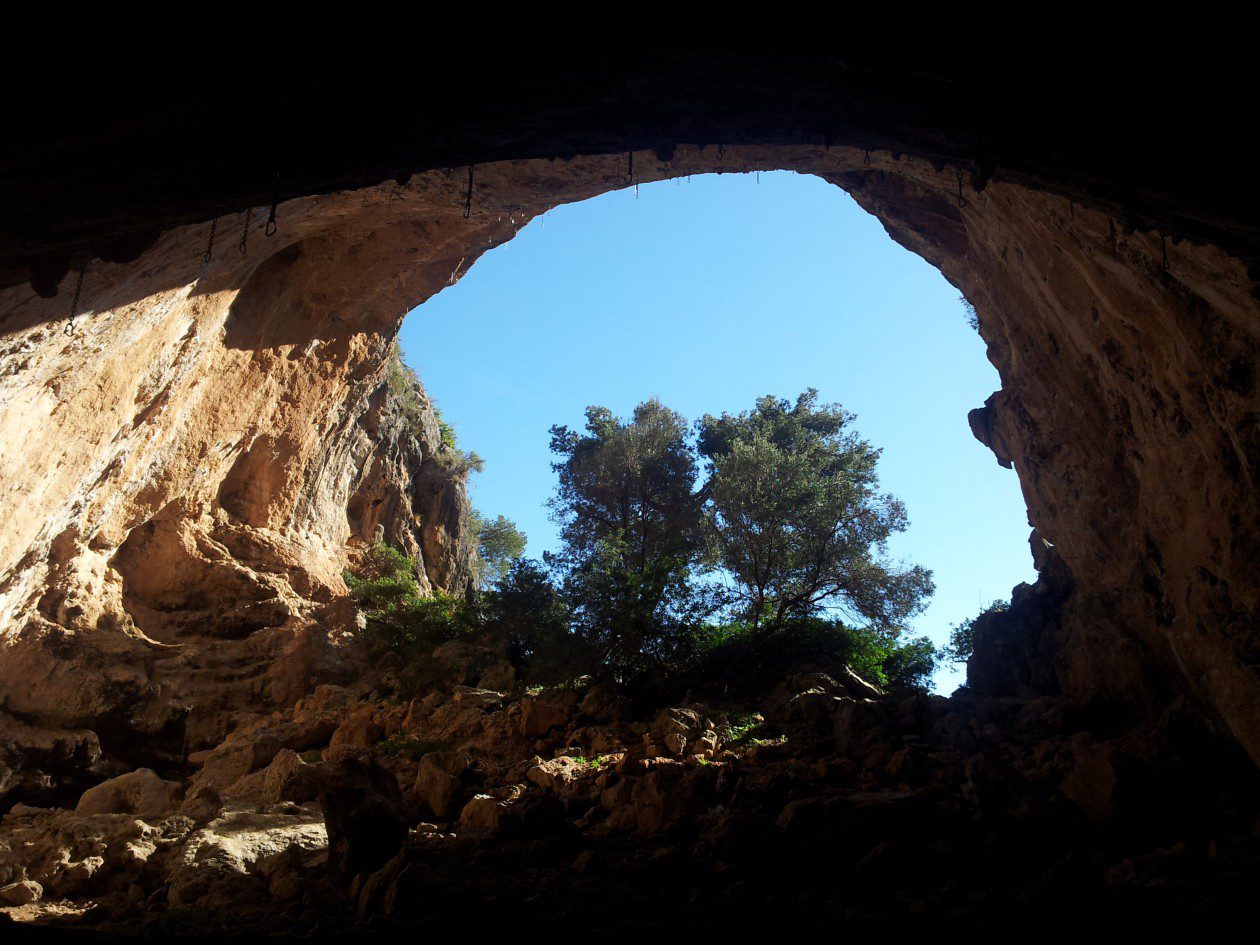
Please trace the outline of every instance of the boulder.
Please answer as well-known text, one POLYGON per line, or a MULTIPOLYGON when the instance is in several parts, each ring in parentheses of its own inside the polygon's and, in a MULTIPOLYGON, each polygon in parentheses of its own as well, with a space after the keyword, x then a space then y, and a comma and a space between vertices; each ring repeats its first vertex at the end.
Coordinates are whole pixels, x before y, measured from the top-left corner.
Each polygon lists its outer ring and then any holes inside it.
POLYGON ((526 698, 521 701, 522 711, 519 724, 519 730, 522 735, 528 737, 541 737, 553 729, 565 726, 569 721, 570 716, 566 708, 543 698, 526 698))
POLYGON ((242 778, 223 792, 223 797, 239 802, 246 802, 261 806, 275 805, 285 801, 301 804, 314 799, 319 790, 317 767, 305 763, 297 753, 289 749, 281 749, 267 767, 242 778))
POLYGON ((838 684, 848 691, 849 695, 859 699, 873 699, 881 697, 885 694, 881 689, 866 680, 859 675, 849 666, 845 664, 838 684))
POLYGON ((603 724, 623 721, 629 716, 631 709, 631 700, 611 684, 596 681, 588 687, 579 705, 579 709, 582 715, 591 721, 603 724))
POLYGON ((501 828, 506 805, 488 794, 477 794, 464 807, 460 815, 459 826, 460 832, 484 837, 496 834, 501 828))
POLYGON ((346 747, 371 748, 380 743, 385 736, 385 729, 376 715, 375 706, 369 705, 352 713, 333 733, 329 743, 331 747, 346 747))
POLYGON ((562 756, 537 764, 530 768, 526 776, 530 782, 554 793, 563 799, 569 799, 580 793, 584 782, 593 772, 590 766, 567 756, 562 756))
POLYGON ((500 660, 493 663, 482 672, 477 682, 478 688, 506 692, 514 688, 517 684, 517 675, 515 669, 509 660, 500 660))
POLYGON ((663 708, 655 717, 649 728, 648 743, 663 744, 674 756, 681 756, 689 744, 711 728, 705 716, 697 708, 663 708))
POLYGON ((0 900, 7 905, 16 906, 25 905, 39 900, 43 894, 43 888, 39 883, 29 880, 23 880, 0 888, 0 900))
POLYGON ((182 797, 183 789, 179 783, 164 781, 152 769, 142 768, 101 783, 85 792, 81 797, 74 812, 82 817, 98 814, 131 814, 142 817, 160 817, 173 811, 182 797))
POLYGON ((1108 823, 1113 817, 1118 782, 1112 748, 1105 744, 1089 744, 1079 741, 1072 746, 1073 766, 1061 783, 1062 793, 1077 805, 1094 822, 1101 825, 1108 823))
POLYGON ((471 758, 463 751, 445 751, 426 754, 420 761, 417 768, 414 790, 418 798, 433 816, 444 819, 452 816, 458 808, 458 802, 462 794, 464 777, 471 765, 471 758))
POLYGON ((324 815, 329 847, 329 866, 335 876, 346 877, 375 870, 397 853, 407 836, 408 828, 403 799, 394 775, 370 758, 344 758, 330 771, 326 772, 324 783, 318 794, 318 804, 324 815))
POLYGON ((265 889, 276 864, 298 857, 322 857, 329 841, 320 811, 314 806, 281 805, 275 810, 230 807, 189 836, 175 855, 167 895, 170 904, 186 906, 196 904, 206 907, 250 899, 265 889))
MULTIPOLYGON (((193 825, 187 818, 176 816, 143 820, 132 814, 110 813, 85 816, 68 810, 32 808, 17 804, 0 823, 0 887, 28 880, 40 888, 40 899, 49 901, 122 894, 133 884, 149 882, 143 878, 162 871, 169 851, 186 839, 193 825)), ((26 895, 16 889, 11 895, 26 895)))
POLYGON ((503 703, 505 696, 503 692, 493 689, 479 688, 464 686, 454 686, 453 691, 452 701, 470 704, 488 710, 500 707, 503 703))

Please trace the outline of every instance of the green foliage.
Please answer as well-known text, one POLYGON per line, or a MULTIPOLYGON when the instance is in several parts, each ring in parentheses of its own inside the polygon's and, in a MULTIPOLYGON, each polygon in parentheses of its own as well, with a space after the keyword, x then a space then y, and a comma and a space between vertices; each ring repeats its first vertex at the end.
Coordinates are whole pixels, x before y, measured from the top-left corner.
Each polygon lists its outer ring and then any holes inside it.
POLYGON ((439 429, 441 444, 447 449, 453 451, 458 450, 456 436, 453 426, 443 419, 439 411, 435 406, 434 411, 439 429))
POLYGON ((391 348, 387 361, 387 382, 392 397, 407 421, 409 428, 417 435, 422 435, 426 410, 432 407, 421 393, 423 389, 415 372, 403 362, 396 342, 391 348))
POLYGON ((507 571, 484 595, 482 612, 486 627, 506 640, 510 660, 524 679, 532 683, 554 683, 583 674, 592 663, 589 648, 570 631, 570 613, 544 568, 538 562, 528 559, 519 559, 511 563, 507 571))
POLYGON ((375 752, 380 756, 389 758, 396 757, 405 758, 412 761, 418 761, 427 754, 446 750, 449 746, 441 742, 421 739, 415 736, 398 733, 379 743, 375 752))
POLYGON ((963 295, 959 295, 959 301, 962 305, 967 323, 973 330, 979 332, 980 326, 977 311, 972 303, 963 295))
POLYGON ((487 520, 474 508, 469 519, 469 527, 477 548, 475 568, 475 580, 479 589, 483 589, 505 577, 513 562, 521 558, 527 545, 527 536, 517 528, 512 521, 501 515, 492 520, 487 520))
POLYGON ((676 559, 648 559, 639 567, 627 568, 624 542, 618 534, 601 540, 579 566, 570 570, 564 577, 563 594, 570 608, 575 636, 593 655, 596 668, 623 678, 685 665, 707 608, 702 588, 691 582, 689 570, 676 559))
POLYGON ((865 679, 880 686, 894 688, 925 688, 936 665, 936 650, 926 637, 902 641, 897 631, 869 626, 853 627, 837 620, 812 617, 792 620, 772 636, 757 634, 747 625, 708 626, 700 635, 701 649, 687 676, 690 684, 700 689, 710 688, 719 680, 728 693, 751 693, 804 667, 835 671, 846 664, 865 679))
POLYGON ((346 572, 344 576, 352 596, 371 624, 375 624, 386 635, 399 635, 419 604, 421 597, 415 569, 415 562, 399 550, 385 544, 376 544, 366 552, 355 570, 346 572))
MULTIPOLYGON (((411 656, 455 637, 486 633, 500 636, 522 680, 553 685, 583 675, 682 681, 698 686, 757 687, 806 665, 822 668, 844 663, 878 685, 923 686, 938 655, 926 639, 901 640, 902 629, 933 589, 930 571, 893 565, 886 560, 887 538, 907 526, 904 506, 878 490, 877 451, 849 429, 853 417, 837 405, 820 405, 811 389, 792 402, 764 396, 750 412, 701 419, 693 437, 685 419, 653 399, 640 404, 627 421, 600 407, 588 408, 583 432, 553 426, 550 438, 559 482, 550 509, 561 530, 562 550, 541 564, 522 558, 526 538, 508 518, 473 515, 470 530, 478 546, 477 595, 470 599, 421 594, 414 563, 395 549, 377 545, 347 580, 379 647, 411 656), (700 485, 700 458, 708 465, 700 485)), ((447 455, 462 463, 464 455, 452 446, 447 455)))
POLYGON ((974 637, 976 624, 990 615, 1008 611, 1010 606, 1009 602, 995 599, 979 615, 956 624, 951 629, 949 643, 940 651, 943 658, 955 663, 966 663, 974 652, 974 637))
POLYGON ((898 568, 885 559, 887 539, 908 526, 903 503, 878 491, 876 468, 879 451, 847 429, 854 416, 837 405, 819 405, 815 390, 807 390, 792 403, 771 397, 759 398, 754 410, 737 415, 705 416, 699 423, 698 450, 707 461, 706 510, 721 567, 733 579, 735 596, 742 616, 756 634, 769 634, 831 606, 884 628, 897 628, 921 609, 934 589, 930 572, 920 567, 898 568))
POLYGON ((748 743, 766 731, 765 718, 758 713, 752 713, 730 719, 722 731, 723 741, 736 746, 748 743))
POLYGON ((455 448, 446 448, 444 438, 444 447, 435 455, 453 477, 463 477, 474 472, 479 473, 484 471, 484 459, 474 452, 465 452, 455 448))
POLYGON ((890 639, 885 644, 886 649, 877 678, 882 677, 884 685, 895 688, 910 688, 927 689, 940 659, 940 654, 929 638, 922 636, 906 640, 890 639))
POLYGON ((385 544, 377 544, 367 551, 356 571, 346 573, 345 579, 353 597, 366 618, 374 646, 380 650, 405 652, 434 645, 472 632, 479 626, 475 606, 465 599, 439 592, 427 597, 421 593, 414 562, 399 550, 385 544))
POLYGON ((604 669, 619 675, 635 674, 675 662, 688 642, 688 629, 706 605, 690 576, 700 557, 701 499, 695 490, 697 464, 684 419, 654 399, 639 405, 630 421, 619 420, 605 407, 589 407, 584 435, 559 426, 552 428, 551 450, 562 458, 554 464, 560 482, 551 505, 554 520, 560 525, 564 550, 546 560, 562 578, 564 596, 571 610, 576 636, 595 653, 604 669))
MULTIPOLYGON (((591 649, 603 670, 622 676, 704 665, 718 654, 765 652, 764 640, 793 625, 797 638, 824 612, 838 610, 873 628, 863 636, 838 621, 823 621, 832 640, 842 639, 853 659, 866 661, 871 678, 921 680, 935 653, 920 640, 898 650, 897 635, 934 589, 930 573, 921 567, 897 567, 886 559, 887 538, 907 526, 903 504, 878 492, 877 450, 848 429, 854 417, 836 405, 821 405, 811 389, 792 402, 763 396, 751 412, 701 419, 693 445, 684 419, 654 399, 641 403, 627 422, 601 407, 588 407, 584 433, 554 426, 551 445, 559 480, 551 505, 565 547, 547 561, 560 577, 576 637, 591 649), (700 457, 707 461, 707 481, 697 489, 700 457), (712 616, 724 610, 732 619, 715 623, 712 616)), ((732 670, 747 661, 730 658, 732 670)))
POLYGON ((657 561, 691 558, 700 520, 700 499, 695 493, 697 462, 688 439, 687 421, 652 398, 637 407, 630 422, 618 420, 606 407, 588 407, 585 435, 559 425, 551 429, 551 450, 562 458, 552 465, 558 475, 557 492, 550 505, 565 545, 564 565, 579 568, 587 558, 604 553, 604 542, 616 538, 625 571, 640 571, 657 561))

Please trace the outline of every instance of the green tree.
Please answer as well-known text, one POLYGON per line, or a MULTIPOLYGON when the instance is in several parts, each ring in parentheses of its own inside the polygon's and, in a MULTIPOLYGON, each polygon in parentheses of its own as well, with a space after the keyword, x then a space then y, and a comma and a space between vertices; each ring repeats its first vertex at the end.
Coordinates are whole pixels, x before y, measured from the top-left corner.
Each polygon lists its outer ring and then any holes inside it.
POLYGON ((527 544, 527 536, 509 519, 502 515, 488 520, 478 511, 473 509, 469 518, 469 527, 477 547, 477 553, 474 570, 476 585, 482 590, 503 578, 513 563, 523 555, 527 544))
POLYGON ((765 690, 805 666, 830 672, 846 665, 868 682, 892 688, 926 688, 936 667, 937 652, 926 636, 906 640, 895 630, 866 626, 852 627, 837 619, 817 616, 792 620, 772 636, 757 641, 755 649, 750 651, 748 629, 735 625, 705 627, 701 635, 699 653, 688 682, 702 688, 720 679, 727 694, 740 693, 747 695, 765 690))
POLYGON ((606 407, 589 407, 584 434, 559 425, 551 429, 551 450, 562 458, 552 465, 558 475, 557 491, 550 504, 555 522, 560 525, 563 551, 546 559, 561 576, 578 633, 610 670, 632 673, 669 659, 685 641, 686 631, 700 605, 690 572, 697 561, 701 520, 700 499, 695 490, 697 463, 686 421, 654 398, 637 406, 630 421, 617 419, 606 407))
POLYGON ((974 642, 976 625, 991 619, 991 615, 1003 613, 1009 610, 1010 605, 1007 601, 995 600, 975 617, 967 619, 951 627, 949 642, 942 650, 943 657, 954 663, 966 663, 974 652, 974 642))
POLYGON ((926 689, 939 662, 940 654, 929 638, 922 636, 906 640, 894 636, 887 644, 887 652, 879 669, 884 683, 893 686, 926 689))
POLYGON ((401 551, 386 544, 378 544, 368 549, 355 569, 345 573, 344 578, 353 598, 366 619, 372 645, 377 649, 406 653, 427 648, 449 639, 474 632, 479 625, 475 606, 464 598, 446 594, 439 590, 430 595, 423 594, 418 580, 417 563, 401 551))
POLYGON ((812 388, 792 402, 768 396, 759 399, 754 410, 736 415, 706 416, 697 424, 699 453, 707 460, 706 512, 720 567, 732 578, 734 599, 756 640, 779 631, 787 624, 831 607, 882 628, 900 628, 911 615, 920 611, 934 588, 930 572, 918 566, 900 567, 886 560, 887 538, 908 526, 903 503, 879 492, 876 466, 880 451, 848 429, 854 417, 838 405, 820 405, 812 388))
POLYGON ((543 566, 537 561, 523 558, 512 561, 507 570, 484 594, 483 611, 487 625, 506 641, 510 660, 526 680, 550 683, 583 673, 589 668, 586 647, 570 632, 568 609, 543 566))

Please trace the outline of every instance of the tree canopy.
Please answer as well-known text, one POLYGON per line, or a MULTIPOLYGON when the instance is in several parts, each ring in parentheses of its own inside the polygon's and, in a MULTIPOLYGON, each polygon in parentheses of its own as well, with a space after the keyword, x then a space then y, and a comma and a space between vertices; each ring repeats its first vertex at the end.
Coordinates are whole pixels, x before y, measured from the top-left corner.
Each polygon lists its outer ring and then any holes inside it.
POLYGON ((470 515, 469 526, 477 545, 476 570, 477 587, 483 589, 504 578, 513 562, 523 555, 527 545, 527 536, 509 519, 502 515, 488 520, 475 508, 470 515))
POLYGON ((629 420, 619 420, 605 407, 589 407, 584 434, 559 425, 551 429, 551 450, 561 458, 552 465, 558 476, 557 491, 550 504, 554 520, 561 526, 562 551, 546 560, 561 576, 579 635, 609 664, 631 672, 675 658, 702 604, 691 574, 701 552, 701 498, 695 490, 698 466, 685 419, 653 398, 639 405, 629 420))
POLYGON ((812 389, 793 400, 762 396, 748 412, 702 417, 694 426, 654 398, 643 402, 625 419, 605 407, 589 406, 582 431, 556 425, 550 432, 557 486, 549 508, 560 529, 561 549, 544 557, 545 565, 522 558, 526 538, 507 518, 472 516, 479 560, 476 592, 465 599, 420 593, 414 563, 390 548, 372 548, 348 583, 382 645, 403 653, 466 634, 495 633, 525 678, 556 681, 587 673, 642 679, 649 676, 704 685, 736 675, 753 686, 794 666, 848 663, 877 683, 924 685, 938 656, 927 638, 903 639, 906 626, 934 590, 929 570, 888 560, 888 539, 908 526, 902 502, 880 491, 877 468, 880 452, 853 430, 854 417, 837 404, 822 404, 812 389))
POLYGON ((706 416, 698 422, 698 451, 708 463, 704 505, 720 566, 730 577, 739 608, 756 633, 772 633, 793 619, 811 616, 829 605, 880 627, 899 627, 922 607, 934 588, 930 573, 921 567, 900 567, 886 560, 887 539, 908 526, 904 504, 878 490, 876 467, 880 452, 849 429, 854 416, 836 404, 819 405, 815 389, 802 393, 794 403, 768 396, 759 399, 754 409, 737 415, 706 416))
POLYGON ((605 407, 588 407, 585 434, 554 426, 551 438, 559 481, 551 506, 565 547, 548 561, 559 572, 583 635, 618 664, 674 659, 696 641, 696 624, 720 612, 741 623, 754 640, 772 636, 790 623, 835 610, 885 633, 898 633, 934 590, 930 573, 921 567, 896 565, 887 559, 887 538, 908 525, 903 503, 878 491, 877 450, 850 429, 854 417, 836 404, 820 404, 815 390, 806 390, 794 402, 763 396, 749 412, 704 417, 693 427, 654 398, 639 405, 629 420, 618 419, 605 407))

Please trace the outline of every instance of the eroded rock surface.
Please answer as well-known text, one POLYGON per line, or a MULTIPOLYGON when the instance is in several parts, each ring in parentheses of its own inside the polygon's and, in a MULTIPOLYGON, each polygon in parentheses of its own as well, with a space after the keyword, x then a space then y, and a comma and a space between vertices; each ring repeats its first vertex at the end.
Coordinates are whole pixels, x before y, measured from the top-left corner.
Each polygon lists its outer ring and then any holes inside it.
MULTIPOLYGON (((291 830, 253 859, 202 844, 213 869, 176 883, 180 904, 245 900, 314 915, 328 889, 350 897, 359 916, 404 916, 416 884, 441 883, 450 909, 466 906, 526 853, 549 865, 502 895, 514 902, 548 902, 576 876, 635 876, 609 902, 636 909, 642 889, 677 880, 697 899, 743 896, 734 878, 768 848, 806 866, 836 854, 858 897, 866 877, 913 874, 929 835, 942 873, 960 858, 985 879, 964 889, 917 889, 915 901, 831 900, 838 908, 940 907, 950 895, 1061 884, 1102 895, 1216 876, 1227 889, 1252 867, 1255 813, 1244 799, 1260 752, 1260 680, 1255 647, 1260 579, 1256 492, 1258 332, 1253 286, 1242 262, 1214 246, 1174 242, 1068 200, 1011 183, 976 181, 910 156, 807 147, 698 147, 635 155, 635 181, 704 172, 787 168, 817 174, 849 190, 900 242, 938 266, 970 298, 1004 387, 970 417, 973 431, 1020 474, 1044 578, 978 631, 972 694, 953 701, 887 697, 841 677, 794 681, 762 710, 787 742, 731 749, 713 707, 675 704, 638 719, 615 693, 518 693, 512 667, 461 642, 436 655, 419 698, 372 694, 341 573, 362 546, 383 537, 421 557, 429 586, 457 592, 467 579, 466 501, 459 457, 443 453, 428 399, 390 388, 389 351, 401 317, 546 208, 626 185, 625 155, 479 165, 472 205, 458 171, 282 205, 278 235, 223 239, 246 221, 222 218, 208 259, 210 224, 171 231, 134 263, 91 265, 74 331, 63 333, 73 274, 51 300, 18 286, 0 292, 0 490, 7 506, 0 547, 0 788, 13 808, 4 835, 32 830, 0 886, 13 909, 78 909, 83 902, 147 903, 171 872, 195 834, 233 811, 291 819, 258 830, 291 830), (345 889, 327 880, 312 825, 326 772, 355 757, 381 759, 381 744, 412 746, 388 756, 412 831, 401 853, 345 889), (72 813, 84 789, 145 767, 182 788, 179 812, 72 813), (142 877, 121 890, 110 876, 142 877)), ((806 873, 785 869, 780 895, 818 895, 806 873)), ((592 879, 590 907, 611 888, 592 879)))
MULTIPOLYGON (((205 726, 204 744, 222 735, 210 694, 173 695, 190 675, 224 675, 213 664, 229 656, 252 700, 284 705, 338 671, 346 621, 339 599, 347 542, 381 526, 398 538, 417 511, 429 578, 442 586, 460 582, 459 496, 431 492, 432 476, 377 444, 388 346, 404 311, 445 286, 539 211, 625 185, 625 156, 482 165, 467 218, 464 176, 434 171, 397 184, 285 204, 277 237, 251 232, 244 255, 221 238, 205 263, 209 225, 175 230, 134 264, 92 266, 76 334, 62 335, 68 287, 52 301, 19 287, 0 292, 4 411, 0 487, 14 510, 0 536, 0 612, 6 625, 0 676, 6 710, 36 724, 93 727, 101 717, 122 715, 151 735, 205 726), (428 504, 401 509, 398 473, 428 504), (182 639, 192 633, 215 641, 194 657, 182 639)), ((1125 221, 1013 184, 964 181, 919 159, 835 148, 680 147, 669 156, 638 154, 637 182, 696 172, 786 168, 816 173, 843 186, 884 222, 892 236, 937 265, 973 302, 1004 386, 973 418, 973 429, 1019 472, 1033 522, 1076 580, 1051 644, 1059 655, 1052 686, 1084 699, 1171 699, 1184 691, 1203 703, 1254 756, 1260 758, 1260 681, 1253 648, 1257 600, 1256 500, 1250 472, 1257 452, 1257 319, 1246 267, 1220 250, 1126 230, 1125 221)), ((240 230, 240 220, 222 219, 222 231, 240 230)))
POLYGON ((61 355, 95 361, 104 372, 93 380, 55 367, 51 351, 9 366, 3 457, 14 509, 0 543, 20 560, 7 559, 0 577, 0 704, 15 720, 0 737, 0 762, 10 771, 0 792, 38 801, 61 783, 76 786, 74 768, 178 766, 188 753, 217 745, 240 721, 301 698, 320 680, 347 680, 357 664, 355 611, 346 598, 341 571, 361 548, 385 540, 423 562, 423 586, 459 593, 470 577, 465 470, 458 455, 443 445, 433 408, 419 382, 397 371, 384 335, 357 333, 325 349, 317 337, 343 321, 344 295, 304 306, 310 335, 304 352, 275 336, 284 320, 251 293, 274 294, 301 257, 298 250, 250 275, 251 289, 214 293, 195 285, 154 306, 133 305, 103 316, 69 341, 45 326, 24 335, 23 350, 41 338, 66 342, 61 355), (81 432, 76 447, 40 449, 33 439, 52 389, 40 386, 41 366, 67 378, 55 386, 81 432), (47 515, 38 504, 60 490, 69 506, 47 515), (104 418, 119 425, 109 434, 92 432, 104 418), (128 350, 136 333, 147 334, 146 348, 128 350), (146 374, 132 358, 149 359, 146 374))
POLYGON ((0 891, 12 916, 159 933, 197 915, 199 933, 423 930, 507 927, 530 915, 601 927, 718 929, 764 921, 823 928, 854 920, 1000 926, 1005 916, 1050 910, 1061 917, 1142 907, 1150 917, 1209 904, 1216 913, 1246 904, 1260 865, 1256 772, 1236 746, 1212 733, 1184 706, 1158 720, 1099 716, 1065 696, 1024 699, 880 692, 844 666, 809 668, 740 703, 683 702, 629 711, 627 693, 586 679, 551 688, 492 693, 466 685, 499 656, 489 645, 477 660, 447 651, 448 673, 465 680, 411 697, 406 680, 384 666, 349 688, 325 686, 290 709, 246 726, 202 758, 181 811, 95 812, 94 797, 117 794, 117 780, 88 791, 75 811, 16 807, 0 824, 0 891), (520 724, 541 706, 555 722, 539 735, 520 724))

